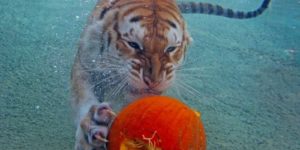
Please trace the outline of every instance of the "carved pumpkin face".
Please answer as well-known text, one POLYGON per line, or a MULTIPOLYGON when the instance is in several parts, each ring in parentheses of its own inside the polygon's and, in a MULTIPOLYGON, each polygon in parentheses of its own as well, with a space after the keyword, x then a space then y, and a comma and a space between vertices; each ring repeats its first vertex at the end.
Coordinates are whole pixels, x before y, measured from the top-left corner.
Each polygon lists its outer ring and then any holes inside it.
POLYGON ((136 101, 130 104, 122 110, 113 123, 109 135, 108 149, 113 150, 206 150, 206 140, 204 127, 199 117, 199 113, 191 109, 181 102, 173 98, 162 96, 150 96, 136 101))

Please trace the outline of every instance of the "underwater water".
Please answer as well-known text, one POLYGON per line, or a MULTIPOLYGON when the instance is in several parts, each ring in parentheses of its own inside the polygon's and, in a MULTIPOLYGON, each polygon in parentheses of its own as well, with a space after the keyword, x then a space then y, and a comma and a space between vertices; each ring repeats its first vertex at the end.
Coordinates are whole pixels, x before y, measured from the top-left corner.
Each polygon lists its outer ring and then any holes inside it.
MULTIPOLYGON (((260 17, 248 20, 237 20, 207 15, 191 14, 184 15, 190 32, 194 40, 187 53, 185 69, 178 73, 178 84, 184 86, 171 88, 168 94, 178 98, 200 111, 207 135, 208 150, 300 150, 300 0, 273 0, 269 9, 260 17)), ((88 15, 97 0, 0 0, 0 139, 0 150, 62 150, 73 149, 75 130, 73 123, 69 99, 70 86, 69 82, 71 66, 77 50, 77 44, 88 15)), ((241 10, 251 10, 260 5, 261 0, 208 0, 206 1, 241 10)))

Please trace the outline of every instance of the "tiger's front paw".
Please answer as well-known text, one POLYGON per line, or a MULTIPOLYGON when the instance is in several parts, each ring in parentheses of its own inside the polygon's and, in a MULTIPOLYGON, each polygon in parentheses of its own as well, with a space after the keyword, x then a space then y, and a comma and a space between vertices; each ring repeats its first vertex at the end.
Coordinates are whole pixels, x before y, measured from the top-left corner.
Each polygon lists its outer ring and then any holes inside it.
POLYGON ((108 142, 107 138, 108 132, 112 122, 116 115, 112 110, 108 103, 102 103, 98 105, 93 105, 90 109, 88 114, 81 122, 81 126, 84 136, 86 142, 90 145, 95 148, 98 147, 103 147, 108 142))

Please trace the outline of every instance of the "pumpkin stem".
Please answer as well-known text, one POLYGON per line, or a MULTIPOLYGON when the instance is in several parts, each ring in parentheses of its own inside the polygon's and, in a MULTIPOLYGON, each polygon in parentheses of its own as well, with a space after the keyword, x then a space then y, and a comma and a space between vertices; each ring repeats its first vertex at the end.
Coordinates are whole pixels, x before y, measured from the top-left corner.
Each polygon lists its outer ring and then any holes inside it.
POLYGON ((196 115, 196 116, 200 118, 201 117, 201 113, 195 109, 192 109, 196 115))

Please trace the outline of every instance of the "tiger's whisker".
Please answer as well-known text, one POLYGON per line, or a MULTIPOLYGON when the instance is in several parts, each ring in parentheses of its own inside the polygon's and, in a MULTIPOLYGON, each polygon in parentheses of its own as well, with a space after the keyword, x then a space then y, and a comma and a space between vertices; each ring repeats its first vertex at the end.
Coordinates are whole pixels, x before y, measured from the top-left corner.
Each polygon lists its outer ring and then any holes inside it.
POLYGON ((114 95, 116 96, 123 88, 127 86, 127 82, 125 82, 129 79, 124 78, 124 82, 123 80, 121 84, 120 83, 121 86, 116 90, 114 95))
POLYGON ((124 63, 116 64, 115 64, 112 62, 107 62, 99 61, 95 61, 93 64, 89 63, 82 63, 83 66, 93 66, 97 67, 104 66, 111 66, 120 67, 120 68, 124 67, 124 63))
POLYGON ((117 97, 117 95, 123 88, 124 87, 126 86, 127 77, 126 77, 122 79, 121 78, 120 84, 119 82, 118 86, 115 87, 112 91, 109 96, 110 99, 113 99, 116 95, 117 97))
POLYGON ((89 71, 87 72, 92 71, 97 71, 98 72, 103 71, 101 72, 110 71, 125 72, 128 70, 124 68, 109 67, 104 68, 98 67, 94 67, 96 68, 88 69, 82 69, 85 71, 89 71))
POLYGON ((111 64, 121 65, 125 62, 122 61, 109 58, 102 58, 99 60, 100 63, 111 64))
POLYGON ((97 65, 105 67, 108 66, 114 67, 123 68, 124 66, 124 64, 120 64, 106 63, 100 62, 98 63, 97 64, 97 65))
POLYGON ((190 65, 191 65, 198 62, 198 59, 192 59, 194 60, 190 60, 189 62, 185 60, 183 63, 175 67, 176 68, 185 68, 185 66, 190 65))
POLYGON ((201 93, 197 90, 191 86, 181 81, 177 82, 179 83, 188 89, 194 92, 199 95, 201 95, 201 93))
POLYGON ((123 60, 119 57, 117 57, 111 54, 105 54, 107 55, 102 55, 100 59, 109 60, 120 63, 124 62, 124 60, 123 60))
POLYGON ((101 84, 109 79, 114 79, 119 76, 122 76, 124 74, 116 74, 114 75, 113 75, 103 78, 98 82, 91 87, 92 88, 93 88, 101 84))
POLYGON ((214 69, 214 67, 187 67, 181 68, 183 67, 180 67, 176 68, 176 71, 203 71, 209 69, 214 69))
POLYGON ((193 92, 182 85, 177 83, 173 85, 175 86, 174 87, 180 88, 180 91, 183 91, 183 93, 188 94, 189 93, 190 94, 189 96, 190 98, 190 95, 197 97, 196 96, 198 95, 194 93, 193 92))
POLYGON ((181 100, 184 100, 184 98, 183 98, 179 89, 178 86, 176 86, 174 87, 176 92, 181 100))
POLYGON ((203 76, 199 74, 182 73, 178 73, 177 72, 176 77, 183 78, 181 77, 186 78, 200 78, 203 76))

